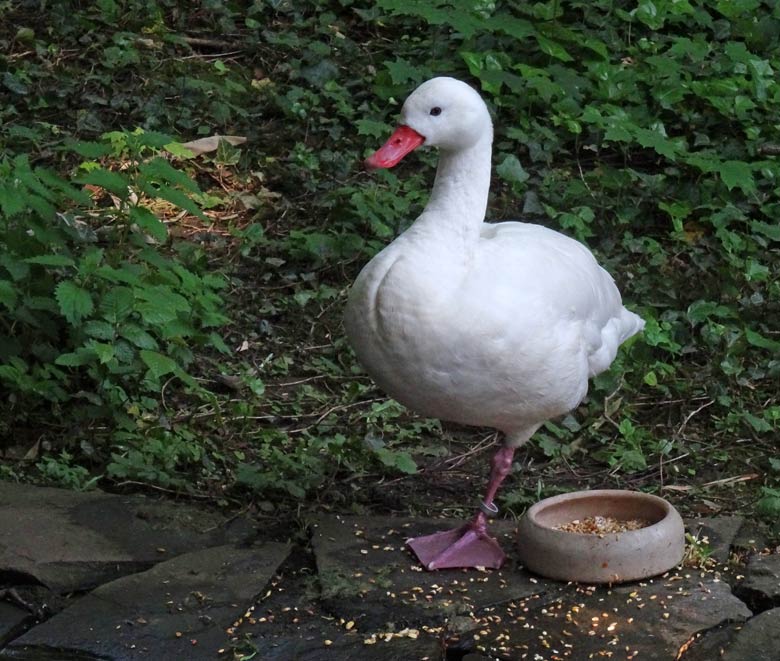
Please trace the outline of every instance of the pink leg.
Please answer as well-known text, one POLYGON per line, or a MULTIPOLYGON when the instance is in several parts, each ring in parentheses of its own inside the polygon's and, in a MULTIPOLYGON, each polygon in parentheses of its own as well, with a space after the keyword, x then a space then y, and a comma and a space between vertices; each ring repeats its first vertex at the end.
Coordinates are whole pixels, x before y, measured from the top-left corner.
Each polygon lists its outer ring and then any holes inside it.
POLYGON ((484 500, 480 505, 480 509, 470 522, 456 529, 407 540, 407 543, 425 567, 430 570, 447 568, 478 567, 500 568, 506 557, 498 543, 487 531, 487 516, 495 514, 498 510, 493 501, 501 484, 511 470, 514 448, 502 447, 493 457, 491 474, 484 500))

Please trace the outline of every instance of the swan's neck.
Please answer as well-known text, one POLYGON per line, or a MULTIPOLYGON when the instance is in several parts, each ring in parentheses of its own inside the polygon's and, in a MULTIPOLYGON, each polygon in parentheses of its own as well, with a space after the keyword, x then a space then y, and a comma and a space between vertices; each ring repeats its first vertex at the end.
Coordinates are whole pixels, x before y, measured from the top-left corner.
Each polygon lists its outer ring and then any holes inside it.
POLYGON ((428 226, 442 239, 450 238, 462 240, 468 245, 474 245, 478 239, 480 228, 485 218, 491 175, 492 130, 485 134, 481 140, 471 147, 455 151, 442 151, 431 196, 418 222, 428 226))

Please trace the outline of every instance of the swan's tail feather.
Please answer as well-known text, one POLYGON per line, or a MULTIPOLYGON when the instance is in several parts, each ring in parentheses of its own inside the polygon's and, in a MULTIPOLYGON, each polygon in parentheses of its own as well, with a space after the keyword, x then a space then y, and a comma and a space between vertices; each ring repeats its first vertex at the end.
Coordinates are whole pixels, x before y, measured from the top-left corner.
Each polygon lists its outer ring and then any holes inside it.
POLYGON ((601 330, 601 344, 597 350, 589 355, 588 359, 589 365, 589 376, 592 377, 608 369, 615 358, 619 347, 625 340, 642 331, 645 324, 644 320, 634 313, 622 307, 620 315, 611 319, 601 330))
POLYGON ((645 321, 639 316, 625 308, 622 308, 619 323, 621 329, 619 343, 623 342, 634 335, 642 331, 645 325, 645 321))

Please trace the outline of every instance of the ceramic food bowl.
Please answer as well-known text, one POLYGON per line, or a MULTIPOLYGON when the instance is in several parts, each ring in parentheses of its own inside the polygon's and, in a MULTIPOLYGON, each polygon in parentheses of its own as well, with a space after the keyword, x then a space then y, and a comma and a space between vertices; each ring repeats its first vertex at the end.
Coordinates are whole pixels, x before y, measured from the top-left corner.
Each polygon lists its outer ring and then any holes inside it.
POLYGON ((683 557, 685 543, 683 522, 678 512, 665 499, 645 493, 621 490, 592 490, 565 494, 546 499, 531 507, 521 521, 518 532, 518 544, 520 560, 529 570, 549 578, 586 583, 616 583, 641 579, 661 574, 679 564, 683 557), (580 522, 596 516, 610 518, 619 522, 638 520, 649 524, 638 529, 592 534, 559 530, 558 526, 573 527, 572 522, 580 522))

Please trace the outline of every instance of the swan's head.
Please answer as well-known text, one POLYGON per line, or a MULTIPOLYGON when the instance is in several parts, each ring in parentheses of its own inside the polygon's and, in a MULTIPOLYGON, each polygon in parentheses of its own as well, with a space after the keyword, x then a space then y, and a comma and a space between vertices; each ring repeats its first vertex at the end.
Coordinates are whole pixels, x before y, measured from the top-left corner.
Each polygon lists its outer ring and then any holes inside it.
POLYGON ((439 77, 427 81, 418 87, 406 100, 401 111, 401 124, 386 143, 365 162, 370 168, 393 167, 409 152, 422 145, 436 147, 446 151, 456 151, 469 148, 482 139, 492 139, 492 123, 487 107, 478 93, 467 84, 453 78, 439 77))

